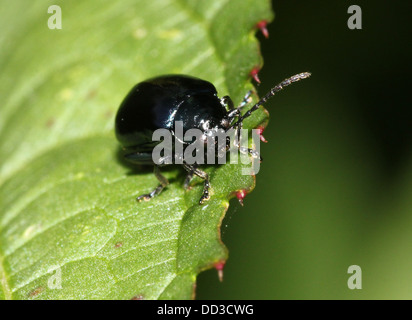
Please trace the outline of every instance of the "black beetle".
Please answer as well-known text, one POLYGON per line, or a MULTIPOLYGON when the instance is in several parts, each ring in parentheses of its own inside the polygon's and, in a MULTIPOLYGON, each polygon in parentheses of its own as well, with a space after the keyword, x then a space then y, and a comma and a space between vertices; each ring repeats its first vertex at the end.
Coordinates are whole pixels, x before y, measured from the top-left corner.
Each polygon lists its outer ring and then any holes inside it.
MULTIPOLYGON (((205 131, 212 129, 222 129, 226 131, 233 129, 240 131, 243 120, 248 117, 273 95, 292 83, 309 77, 311 73, 300 73, 285 80, 273 88, 244 114, 241 114, 241 110, 249 101, 251 92, 247 93, 239 107, 235 108, 229 95, 219 99, 214 85, 207 81, 186 75, 165 75, 149 79, 139 83, 133 87, 120 106, 115 119, 115 135, 127 153, 124 158, 134 163, 144 165, 154 165, 154 173, 160 183, 151 193, 138 196, 137 201, 148 200, 160 193, 170 182, 160 173, 159 166, 152 161, 152 150, 160 142, 151 140, 153 132, 158 129, 168 129, 173 133, 175 121, 182 121, 184 130, 195 128, 205 131)), ((199 202, 202 203, 210 198, 210 186, 208 174, 198 168, 196 164, 191 165, 184 162, 182 164, 188 175, 185 181, 185 188, 187 188, 194 174, 205 180, 203 194, 199 202)), ((251 149, 246 149, 251 155, 256 156, 251 149)))

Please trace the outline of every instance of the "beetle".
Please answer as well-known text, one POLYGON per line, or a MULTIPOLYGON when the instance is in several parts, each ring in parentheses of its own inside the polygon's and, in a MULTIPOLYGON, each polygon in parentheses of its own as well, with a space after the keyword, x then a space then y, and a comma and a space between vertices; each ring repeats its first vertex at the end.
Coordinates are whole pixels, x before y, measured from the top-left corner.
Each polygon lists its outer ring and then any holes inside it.
MULTIPOLYGON (((154 173, 160 184, 152 192, 138 196, 137 201, 147 201, 159 194, 170 183, 160 172, 159 165, 154 163, 152 157, 153 148, 160 142, 152 139, 153 132, 158 129, 167 129, 174 135, 176 121, 182 121, 184 131, 194 128, 200 129, 204 132, 214 129, 220 129, 226 132, 231 129, 238 130, 238 137, 244 120, 248 117, 270 98, 285 87, 295 82, 310 77, 310 73, 304 72, 286 79, 274 87, 245 113, 242 116, 242 108, 250 102, 251 91, 247 92, 241 104, 235 109, 233 102, 229 96, 219 98, 215 86, 210 82, 191 76, 178 74, 164 75, 148 79, 135 85, 124 99, 119 108, 115 120, 115 131, 116 137, 125 152, 125 159, 135 164, 146 165, 154 165, 154 173)), ((209 175, 198 167, 197 163, 189 164, 183 160, 182 166, 188 173, 184 183, 185 190, 189 187, 190 180, 195 175, 204 180, 203 193, 199 201, 199 205, 210 199, 210 188, 209 175)), ((240 148, 240 151, 247 152, 256 158, 256 153, 251 149, 240 148)))

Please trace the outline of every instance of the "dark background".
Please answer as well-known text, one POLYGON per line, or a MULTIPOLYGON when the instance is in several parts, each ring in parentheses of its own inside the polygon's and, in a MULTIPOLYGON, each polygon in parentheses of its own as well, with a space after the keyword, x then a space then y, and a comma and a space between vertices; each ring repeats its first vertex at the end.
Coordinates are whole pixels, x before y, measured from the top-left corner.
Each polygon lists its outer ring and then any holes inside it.
POLYGON ((289 87, 266 104, 271 116, 269 125, 264 135, 269 142, 260 146, 264 158, 254 192, 247 196, 243 209, 234 199, 222 226, 223 240, 229 249, 229 259, 224 271, 224 282, 220 283, 214 270, 201 273, 198 279, 197 299, 355 299, 412 298, 412 161, 411 56, 411 20, 412 5, 410 1, 273 1, 275 20, 269 27, 269 40, 258 34, 265 64, 259 75, 262 82, 258 89, 261 96, 284 78, 299 72, 310 71, 314 75, 309 79, 289 87), (349 5, 358 4, 362 10, 362 30, 350 30, 347 25, 349 5), (349 265, 359 265, 362 270, 362 290, 350 290, 347 285, 349 265))

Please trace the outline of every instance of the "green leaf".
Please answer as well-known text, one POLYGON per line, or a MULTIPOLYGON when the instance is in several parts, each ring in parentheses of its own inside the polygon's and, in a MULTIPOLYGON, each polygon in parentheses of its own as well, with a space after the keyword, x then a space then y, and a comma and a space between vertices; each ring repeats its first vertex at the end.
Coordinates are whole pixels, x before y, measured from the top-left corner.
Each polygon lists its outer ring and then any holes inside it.
MULTIPOLYGON (((185 73, 208 80, 215 84, 220 96, 229 94, 238 104, 247 90, 253 88, 248 75, 251 69, 262 64, 254 26, 259 21, 273 19, 269 1, 197 1, 193 0, 111 1, 19 1, 3 4, 0 19, 1 106, 0 111, 0 299, 133 299, 181 299, 192 298, 197 274, 218 262, 227 260, 228 251, 220 239, 220 225, 232 197, 239 190, 253 190, 255 177, 242 175, 240 165, 209 166, 205 169, 211 175, 212 199, 203 205, 197 204, 202 192, 202 181, 195 180, 194 188, 188 192, 183 189, 184 171, 173 165, 163 173, 172 183, 163 193, 149 202, 136 203, 135 197, 152 189, 158 183, 150 170, 126 167, 120 156, 120 149, 113 132, 114 115, 124 96, 135 83, 156 75, 171 73, 185 73), (60 5, 62 13, 62 29, 49 30, 47 22, 52 15, 47 10, 50 5, 60 5)), ((247 120, 246 127, 254 127, 267 121, 267 114, 260 110, 247 120)))

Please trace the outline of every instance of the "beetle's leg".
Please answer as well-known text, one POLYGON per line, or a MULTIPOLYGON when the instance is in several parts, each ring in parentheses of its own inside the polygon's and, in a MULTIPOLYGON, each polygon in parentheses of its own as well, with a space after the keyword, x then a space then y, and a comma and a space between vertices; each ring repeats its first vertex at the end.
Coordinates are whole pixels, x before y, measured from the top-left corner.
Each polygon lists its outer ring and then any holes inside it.
MULTIPOLYGON (((247 153, 248 154, 254 158, 258 159, 261 161, 263 160, 260 155, 256 150, 249 148, 243 147, 240 140, 241 138, 241 134, 242 124, 241 122, 237 124, 237 131, 236 135, 237 139, 235 141, 235 145, 239 150, 241 153, 245 154, 247 153)), ((226 147, 228 151, 230 147, 230 139, 227 139, 227 142, 226 147)))
POLYGON ((192 180, 194 173, 192 172, 188 172, 188 173, 185 179, 184 184, 184 188, 185 190, 189 190, 191 189, 190 182, 192 180))
POLYGON ((249 148, 247 148, 239 146, 239 151, 244 154, 248 154, 252 157, 261 161, 263 161, 262 157, 260 155, 256 150, 249 148))
POLYGON ((241 113, 240 108, 235 108, 237 109, 234 109, 228 112, 227 117, 230 123, 232 122, 234 118, 242 116, 241 115, 241 113))
POLYGON ((205 200, 206 201, 210 199, 210 195, 209 190, 210 188, 209 175, 205 172, 197 168, 193 165, 190 165, 186 163, 182 163, 185 170, 189 172, 189 174, 196 175, 204 180, 204 187, 202 196, 200 199, 199 204, 203 204, 205 200))
POLYGON ((229 110, 230 111, 229 116, 234 114, 238 114, 242 108, 246 105, 251 102, 251 101, 250 97, 253 92, 252 90, 249 90, 244 97, 238 108, 235 108, 232 100, 229 96, 225 96, 220 99, 222 105, 227 106, 229 110))
POLYGON ((236 145, 239 149, 240 152, 244 154, 248 154, 252 157, 260 160, 261 161, 263 160, 260 155, 256 150, 249 148, 241 146, 240 137, 240 127, 239 125, 237 136, 238 134, 238 138, 236 141, 236 145))
POLYGON ((234 109, 233 103, 230 97, 226 96, 221 99, 221 103, 225 103, 226 102, 225 98, 230 100, 230 107, 228 112, 226 116, 227 119, 229 124, 233 122, 236 117, 238 121, 238 119, 242 116, 241 111, 243 107, 247 104, 251 102, 251 101, 250 97, 253 91, 249 90, 238 107, 234 109))
MULTIPOLYGON (((190 183, 193 177, 194 173, 193 171, 188 171, 188 173, 185 179, 184 184, 184 189, 189 190, 191 189, 190 183)), ((195 167, 197 166, 193 165, 194 168, 197 168, 195 167)))
POLYGON ((165 187, 169 184, 169 181, 162 175, 160 171, 159 166, 155 165, 154 168, 154 173, 156 177, 160 183, 153 191, 148 194, 144 194, 138 197, 137 198, 136 200, 140 202, 140 201, 145 200, 143 201, 148 201, 155 196, 160 194, 165 187))
POLYGON ((232 109, 229 111, 227 116, 229 120, 230 124, 237 116, 238 119, 241 115, 241 109, 246 105, 252 101, 250 98, 250 97, 253 92, 252 90, 249 90, 246 94, 239 106, 239 107, 232 109))
MULTIPOLYGON (((242 125, 243 124, 240 120, 231 127, 235 128, 236 126, 236 131, 237 139, 235 144, 239 151, 244 154, 247 153, 254 158, 262 160, 259 153, 256 151, 250 148, 246 148, 241 146, 240 140, 242 125)), ((250 98, 253 92, 252 90, 249 90, 244 97, 238 108, 234 109, 229 112, 227 116, 229 120, 229 122, 231 122, 237 117, 238 119, 241 118, 241 109, 253 100, 250 98)), ((230 148, 230 140, 227 140, 226 149, 229 150, 230 148)))

